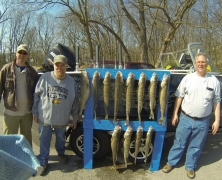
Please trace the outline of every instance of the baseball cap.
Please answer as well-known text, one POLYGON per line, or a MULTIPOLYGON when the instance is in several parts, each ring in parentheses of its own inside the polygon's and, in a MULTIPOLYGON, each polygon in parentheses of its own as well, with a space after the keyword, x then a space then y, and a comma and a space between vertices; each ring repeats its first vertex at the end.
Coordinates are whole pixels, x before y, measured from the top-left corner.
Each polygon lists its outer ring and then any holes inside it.
POLYGON ((56 55, 54 58, 54 64, 59 62, 65 64, 67 64, 67 58, 63 55, 56 55))
POLYGON ((22 51, 22 50, 27 52, 28 54, 28 46, 26 44, 22 44, 18 46, 17 51, 17 52, 22 51))

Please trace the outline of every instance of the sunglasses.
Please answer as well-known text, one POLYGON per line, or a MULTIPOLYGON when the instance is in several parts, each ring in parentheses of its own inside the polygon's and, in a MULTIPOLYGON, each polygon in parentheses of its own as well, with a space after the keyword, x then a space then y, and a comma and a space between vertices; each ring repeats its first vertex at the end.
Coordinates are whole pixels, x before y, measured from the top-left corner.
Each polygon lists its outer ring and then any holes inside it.
POLYGON ((28 53, 23 51, 19 51, 18 54, 27 55, 28 53))

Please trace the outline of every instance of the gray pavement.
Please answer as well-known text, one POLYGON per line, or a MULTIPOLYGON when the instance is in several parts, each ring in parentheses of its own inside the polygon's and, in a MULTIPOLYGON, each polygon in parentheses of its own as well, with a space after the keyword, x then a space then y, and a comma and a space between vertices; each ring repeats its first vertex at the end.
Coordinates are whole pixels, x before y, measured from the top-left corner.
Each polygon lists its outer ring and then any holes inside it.
MULTIPOLYGON (((50 153, 49 166, 46 172, 46 176, 38 176, 30 178, 30 180, 37 180, 41 179, 54 180, 60 179, 73 180, 101 180, 99 179, 113 180, 115 179, 122 180, 185 180, 189 179, 186 175, 184 164, 185 157, 183 157, 179 163, 170 173, 166 174, 161 171, 161 169, 167 161, 167 157, 170 147, 172 146, 173 140, 169 139, 165 141, 160 166, 160 170, 155 172, 149 172, 149 164, 129 165, 127 169, 114 170, 112 167, 112 161, 111 154, 107 154, 106 158, 98 161, 93 161, 93 169, 83 169, 83 159, 75 155, 71 150, 69 146, 67 140, 67 148, 66 152, 69 156, 69 162, 64 165, 60 163, 58 159, 57 154, 54 147, 55 137, 53 136, 50 153)), ((210 133, 209 133, 202 153, 196 171, 196 180, 222 180, 222 130, 221 130, 214 136, 210 133)), ((33 152, 37 155, 39 151, 39 147, 37 125, 33 123, 33 152)), ((2 114, 3 108, 2 102, 0 105, 0 134, 4 133, 3 132, 2 125, 2 114)), ((123 163, 122 153, 120 153, 118 157, 118 162, 123 163)))

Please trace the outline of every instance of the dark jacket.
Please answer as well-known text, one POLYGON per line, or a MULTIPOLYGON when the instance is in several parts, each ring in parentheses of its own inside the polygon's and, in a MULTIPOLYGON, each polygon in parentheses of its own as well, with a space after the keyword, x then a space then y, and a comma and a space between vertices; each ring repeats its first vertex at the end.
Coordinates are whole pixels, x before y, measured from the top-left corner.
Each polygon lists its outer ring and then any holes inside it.
MULTIPOLYGON (((10 110, 12 111, 16 111, 18 110, 17 106, 16 89, 16 78, 14 66, 15 66, 15 59, 14 61, 3 66, 0 73, 0 101, 3 93, 4 104, 5 108, 10 110)), ((28 107, 30 111, 32 108, 33 100, 33 96, 35 89, 36 84, 38 80, 38 74, 34 68, 32 67, 27 63, 26 64, 26 79, 27 85, 26 90, 28 94, 28 107)))

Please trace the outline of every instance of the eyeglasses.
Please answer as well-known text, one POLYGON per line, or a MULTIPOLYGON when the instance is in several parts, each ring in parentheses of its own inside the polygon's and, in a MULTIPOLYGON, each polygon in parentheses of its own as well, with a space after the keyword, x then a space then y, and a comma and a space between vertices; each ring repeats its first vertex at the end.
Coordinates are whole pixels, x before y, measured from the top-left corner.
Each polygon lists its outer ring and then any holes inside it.
POLYGON ((23 55, 27 55, 28 53, 24 51, 19 51, 18 53, 23 55))

